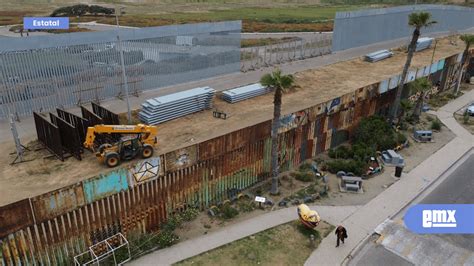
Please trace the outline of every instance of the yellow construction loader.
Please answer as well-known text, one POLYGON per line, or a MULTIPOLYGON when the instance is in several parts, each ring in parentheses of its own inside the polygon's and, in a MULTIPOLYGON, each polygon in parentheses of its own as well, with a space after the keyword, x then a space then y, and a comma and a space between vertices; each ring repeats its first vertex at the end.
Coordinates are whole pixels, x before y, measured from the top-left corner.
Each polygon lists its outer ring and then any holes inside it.
POLYGON ((84 147, 94 152, 99 161, 104 162, 109 167, 114 167, 120 164, 121 160, 130 160, 139 155, 143 158, 148 158, 152 156, 154 151, 154 147, 157 142, 157 127, 142 124, 132 125, 104 125, 100 124, 92 127, 88 127, 84 147), (101 145, 97 148, 93 145, 97 134, 121 134, 121 137, 119 141, 114 143, 106 143, 101 145))

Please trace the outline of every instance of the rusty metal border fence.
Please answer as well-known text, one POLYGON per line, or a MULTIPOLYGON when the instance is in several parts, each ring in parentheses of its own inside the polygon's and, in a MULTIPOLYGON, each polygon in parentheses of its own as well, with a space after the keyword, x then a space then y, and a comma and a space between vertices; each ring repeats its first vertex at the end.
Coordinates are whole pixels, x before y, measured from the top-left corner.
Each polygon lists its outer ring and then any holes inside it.
MULTIPOLYGON (((161 224, 171 215, 191 207, 205 209, 231 199, 239 192, 270 178, 271 140, 270 134, 271 120, 265 122, 142 161, 128 168, 120 168, 60 189, 4 206, 0 208, 0 261, 6 265, 41 264, 72 264, 72 258, 92 245, 118 233, 122 233, 127 238, 136 237, 159 230, 161 224)), ((369 85, 342 96, 306 109, 284 116, 279 131, 279 162, 282 171, 289 170, 297 166, 305 160, 331 148, 343 138, 351 135, 362 118, 387 111, 395 96, 395 87, 388 89, 389 80, 369 85)), ((446 79, 452 65, 443 65, 442 81, 446 79)), ((456 59, 449 58, 445 61, 456 63, 456 59)))

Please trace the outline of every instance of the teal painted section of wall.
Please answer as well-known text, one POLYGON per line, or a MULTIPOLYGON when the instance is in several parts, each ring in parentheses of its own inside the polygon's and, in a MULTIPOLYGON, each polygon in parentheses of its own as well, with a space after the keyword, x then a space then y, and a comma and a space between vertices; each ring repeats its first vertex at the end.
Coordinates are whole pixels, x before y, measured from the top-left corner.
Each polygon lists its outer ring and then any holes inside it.
POLYGON ((120 191, 128 189, 129 186, 127 178, 128 171, 122 168, 106 174, 99 176, 95 178, 83 181, 83 189, 85 198, 87 203, 91 203, 92 202, 113 194, 120 192, 120 191))

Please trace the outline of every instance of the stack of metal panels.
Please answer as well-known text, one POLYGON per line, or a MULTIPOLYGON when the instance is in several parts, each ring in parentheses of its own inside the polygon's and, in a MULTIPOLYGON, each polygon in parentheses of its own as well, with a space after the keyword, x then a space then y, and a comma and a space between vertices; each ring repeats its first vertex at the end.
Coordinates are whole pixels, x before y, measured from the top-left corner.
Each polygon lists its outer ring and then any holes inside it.
POLYGON ((432 38, 426 37, 422 37, 424 38, 419 38, 417 42, 416 49, 415 51, 420 51, 426 49, 430 47, 434 39, 432 38))
POLYGON ((388 50, 381 50, 379 51, 378 51, 365 55, 365 60, 369 62, 376 62, 390 57, 394 54, 388 50))
POLYGON ((259 83, 255 83, 255 84, 246 85, 246 86, 239 87, 225 91, 222 94, 222 99, 230 103, 233 103, 241 101, 248 99, 268 93, 271 91, 268 87, 265 87, 259 83))
POLYGON ((209 87, 202 87, 167 95, 147 100, 142 105, 142 109, 139 113, 140 120, 149 125, 154 125, 178 118, 189 114, 212 108, 212 102, 215 94, 215 90, 209 87))

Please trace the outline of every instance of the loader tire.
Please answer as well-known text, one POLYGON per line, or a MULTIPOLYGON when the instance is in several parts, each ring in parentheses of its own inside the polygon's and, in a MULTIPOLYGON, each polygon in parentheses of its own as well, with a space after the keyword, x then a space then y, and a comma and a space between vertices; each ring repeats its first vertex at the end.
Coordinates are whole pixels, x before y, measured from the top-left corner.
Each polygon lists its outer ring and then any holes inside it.
POLYGON ((141 154, 142 158, 146 159, 147 158, 151 158, 149 157, 153 156, 153 151, 154 153, 153 147, 150 145, 144 145, 142 149, 141 154))
POLYGON ((111 168, 118 166, 120 163, 120 157, 118 153, 114 152, 110 152, 105 155, 105 162, 108 167, 111 168))

